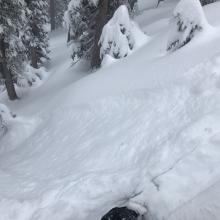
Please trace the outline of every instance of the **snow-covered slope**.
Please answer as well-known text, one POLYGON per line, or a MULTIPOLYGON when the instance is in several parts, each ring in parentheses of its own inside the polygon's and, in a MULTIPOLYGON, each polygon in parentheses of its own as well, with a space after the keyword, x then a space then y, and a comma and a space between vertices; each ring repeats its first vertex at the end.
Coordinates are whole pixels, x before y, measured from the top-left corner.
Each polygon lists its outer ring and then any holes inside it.
POLYGON ((10 124, 8 133, 0 142, 0 220, 68 220, 72 219, 83 220, 87 219, 98 220, 107 211, 114 206, 130 203, 139 203, 148 207, 150 211, 149 219, 158 219, 195 220, 199 219, 210 220, 218 219, 220 202, 219 196, 220 162, 220 46, 219 42, 220 30, 220 3, 213 4, 205 8, 205 13, 209 22, 213 27, 209 31, 200 34, 186 46, 173 53, 166 53, 167 40, 169 29, 168 20, 175 5, 176 1, 168 1, 167 5, 163 3, 160 8, 147 10, 136 18, 140 26, 151 38, 149 42, 130 56, 85 77, 86 68, 79 64, 72 68, 65 42, 65 34, 61 30, 51 37, 51 57, 50 76, 43 86, 24 95, 22 99, 14 103, 7 102, 5 96, 1 95, 1 100, 9 106, 18 116, 15 123, 10 124), (155 15, 153 20, 148 13, 155 15))

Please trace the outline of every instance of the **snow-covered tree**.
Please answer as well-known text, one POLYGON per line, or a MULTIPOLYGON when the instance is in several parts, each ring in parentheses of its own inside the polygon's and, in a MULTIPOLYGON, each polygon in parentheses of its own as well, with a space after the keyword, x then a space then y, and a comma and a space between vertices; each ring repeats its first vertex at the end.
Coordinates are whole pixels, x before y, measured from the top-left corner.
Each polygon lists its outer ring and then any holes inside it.
POLYGON ((207 21, 202 8, 201 4, 199 0, 181 0, 174 11, 173 17, 171 21, 171 30, 168 42, 168 45, 167 50, 173 51, 185 45, 192 40, 193 37, 199 32, 205 29, 208 25, 207 21))
POLYGON ((115 12, 113 16, 104 27, 102 33, 100 40, 100 47, 101 45, 100 53, 101 60, 102 59, 107 55, 117 59, 125 57, 129 55, 135 48, 141 46, 139 45, 145 42, 147 37, 130 18, 128 9, 125 5, 121 5, 115 12))
POLYGON ((68 9, 68 5, 70 1, 71 0, 55 0, 55 23, 56 27, 61 27, 63 23, 63 19, 65 11, 68 9))
POLYGON ((66 12, 65 19, 66 24, 69 26, 70 30, 70 39, 75 43, 71 44, 74 46, 73 47, 72 57, 74 61, 80 59, 87 59, 87 60, 91 58, 92 51, 94 40, 94 33, 95 17, 97 10, 96 4, 93 1, 89 0, 72 0, 69 5, 68 7, 68 11, 66 12))
POLYGON ((69 35, 68 39, 73 42, 72 46, 73 48, 73 52, 72 57, 74 61, 80 59, 86 59, 90 61, 92 68, 100 66, 100 48, 98 44, 102 31, 102 29, 107 22, 113 15, 116 9, 123 3, 124 3, 131 8, 135 7, 135 2, 138 0, 105 0, 101 1, 97 0, 72 0, 68 6, 68 10, 65 15, 65 19, 66 23, 69 28, 69 35))
POLYGON ((99 42, 102 32, 102 30, 104 26, 108 21, 110 19, 111 19, 114 13, 122 4, 126 5, 128 10, 131 12, 135 5, 136 1, 137 0, 102 0, 104 1, 99 1, 98 8, 99 13, 98 14, 96 22, 95 35, 95 39, 94 43, 92 56, 91 65, 92 68, 99 68, 101 64, 100 51, 100 47, 99 42))
POLYGON ((60 27, 62 27, 64 20, 64 16, 65 12, 68 8, 68 3, 69 5, 70 0, 49 0, 49 11, 50 17, 51 31, 52 31, 60 27))
POLYGON ((100 54, 102 59, 106 54, 107 54, 117 59, 120 58, 125 57, 130 53, 134 46, 135 40, 134 42, 134 37, 131 29, 132 29, 133 24, 130 20, 129 14, 128 10, 126 6, 123 5, 118 8, 114 14, 114 15, 110 21, 104 26, 100 40, 101 47, 100 54))
POLYGON ((49 45, 48 40, 49 40, 47 28, 46 27, 48 23, 48 4, 47 0, 37 0, 39 1, 31 0, 25 0, 27 4, 28 10, 29 8, 28 16, 28 20, 29 24, 26 30, 26 32, 29 36, 26 41, 26 47, 28 47, 28 55, 31 61, 31 65, 35 68, 39 68, 39 65, 41 65, 44 59, 48 59, 48 51, 49 53, 48 47, 49 45))
POLYGON ((27 23, 25 9, 25 4, 23 0, 16 0, 12 1, 4 0, 0 0, 0 77, 5 84, 10 100, 18 99, 17 98, 16 92, 13 84, 20 80, 19 79, 23 77, 24 67, 24 63, 26 60, 26 51, 22 41, 23 32, 23 28, 27 23))

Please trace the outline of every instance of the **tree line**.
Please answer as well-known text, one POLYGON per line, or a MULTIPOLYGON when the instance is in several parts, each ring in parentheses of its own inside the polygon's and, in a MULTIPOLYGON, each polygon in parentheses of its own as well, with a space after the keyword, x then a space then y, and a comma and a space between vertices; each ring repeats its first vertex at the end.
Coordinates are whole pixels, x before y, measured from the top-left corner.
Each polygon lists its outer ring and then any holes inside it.
POLYGON ((8 95, 11 100, 17 99, 18 97, 15 90, 15 84, 19 86, 24 81, 29 84, 32 84, 31 80, 25 71, 29 62, 33 68, 37 69, 44 63, 44 59, 48 59, 48 33, 45 26, 48 22, 48 3, 43 0, 33 1, 35 0, 0 0, 0 71, 0 79, 5 85, 8 95))
MULTIPOLYGON (((114 13, 121 4, 126 5, 131 14, 137 7, 137 0, 49 0, 0 0, 0 84, 4 85, 7 91, 10 100, 14 100, 18 98, 16 91, 16 86, 32 85, 34 78, 27 73, 27 67, 32 67, 32 74, 37 73, 37 69, 41 68, 49 58, 48 56, 49 50, 49 23, 52 31, 62 26, 64 21, 68 29, 68 41, 72 46, 72 58, 75 63, 81 59, 85 59, 90 63, 91 69, 99 68, 101 64, 100 47, 100 39, 104 25, 111 19, 114 13)), ((203 6, 216 0, 200 0, 203 6)))
POLYGON ((75 62, 80 59, 85 59, 89 61, 92 69, 100 67, 101 63, 100 50, 100 46, 99 42, 102 31, 104 26, 113 15, 117 8, 121 5, 127 5, 131 13, 135 9, 135 5, 137 2, 137 0, 102 0, 98 1, 90 0, 72 0, 69 4, 69 6, 65 16, 69 31, 68 32, 68 42, 72 42, 73 44, 72 58, 75 62))
POLYGON ((17 86, 32 85, 34 78, 30 75, 37 73, 37 69, 44 65, 45 61, 49 59, 48 55, 49 51, 49 24, 51 21, 51 29, 53 30, 58 27, 62 26, 63 16, 64 12, 67 8, 69 0, 36 0, 0 0, 0 84, 5 86, 10 100, 14 100, 18 98, 15 87, 17 86), (30 66, 32 69, 32 73, 28 73, 27 67, 30 66), (50 15, 54 14, 54 18, 50 15))
MULTIPOLYGON (((100 49, 100 39, 104 25, 110 20, 114 13, 120 5, 126 5, 128 9, 131 13, 137 9, 137 0, 71 0, 69 4, 68 9, 65 15, 65 20, 69 30, 68 33, 68 41, 72 46, 72 58, 74 62, 76 62, 81 59, 89 60, 88 61, 92 70, 100 67, 101 63, 100 49)), ((200 0, 202 6, 214 2, 217 0, 200 0)), ((158 7, 160 2, 164 1, 166 0, 155 0, 155 3, 157 3, 156 7, 158 7)))

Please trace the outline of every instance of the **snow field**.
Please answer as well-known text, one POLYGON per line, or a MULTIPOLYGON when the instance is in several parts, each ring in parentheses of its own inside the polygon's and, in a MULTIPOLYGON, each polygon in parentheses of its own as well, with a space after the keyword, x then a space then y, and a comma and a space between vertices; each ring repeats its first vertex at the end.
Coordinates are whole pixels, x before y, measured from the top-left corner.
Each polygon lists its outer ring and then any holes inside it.
MULTIPOLYGON (((35 90, 18 103, 7 103, 13 111, 18 114, 18 126, 13 124, 10 131, 0 144, 0 220, 69 220, 73 219, 82 220, 88 219, 97 220, 113 206, 129 204, 134 207, 138 205, 148 207, 150 220, 160 219, 195 220, 200 219, 211 220, 219 219, 219 174, 220 113, 220 64, 219 27, 214 28, 197 36, 190 44, 171 55, 165 52, 168 33, 167 24, 170 15, 168 11, 174 6, 164 4, 159 11, 158 20, 147 22, 147 10, 136 19, 144 22, 140 26, 145 30, 151 27, 149 42, 130 56, 104 68, 98 72, 84 78, 86 70, 79 66, 71 67, 68 58, 68 51, 64 51, 66 37, 62 34, 52 37, 52 59, 50 79, 41 87, 39 93, 35 90), (164 29, 155 34, 164 24, 164 29), (18 138, 18 143, 14 144, 14 138, 18 138), (152 29, 152 22, 157 25, 152 29)), ((213 25, 220 25, 216 20, 220 15, 212 12, 217 10, 210 6, 205 9, 208 21, 213 25)), ((220 8, 219 3, 215 3, 215 8, 220 8)))

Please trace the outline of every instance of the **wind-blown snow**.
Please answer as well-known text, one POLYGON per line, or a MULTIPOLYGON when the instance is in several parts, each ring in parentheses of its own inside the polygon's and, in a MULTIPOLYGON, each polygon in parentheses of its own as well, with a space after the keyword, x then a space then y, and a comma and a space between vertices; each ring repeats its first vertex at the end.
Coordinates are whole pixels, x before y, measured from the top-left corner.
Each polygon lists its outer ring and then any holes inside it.
POLYGON ((220 48, 219 39, 220 33, 219 2, 205 8, 206 18, 213 28, 195 37, 193 41, 172 54, 166 53, 166 46, 169 30, 168 21, 171 15, 167 5, 173 9, 175 5, 167 2, 157 10, 149 10, 155 17, 143 22, 148 16, 146 11, 136 19, 144 30, 150 29, 151 38, 147 44, 137 50, 128 57, 112 64, 84 78, 86 70, 81 64, 71 68, 71 60, 65 46, 65 35, 58 31, 51 39, 51 59, 50 76, 43 86, 24 95, 22 99, 14 103, 7 102, 3 94, 0 100, 8 105, 18 116, 17 121, 11 125, 7 134, 0 143, 0 220, 55 220, 86 219, 97 220, 111 208, 118 205, 128 205, 138 208, 147 205, 149 219, 178 220, 216 220, 220 215, 219 210, 220 149, 220 48))

